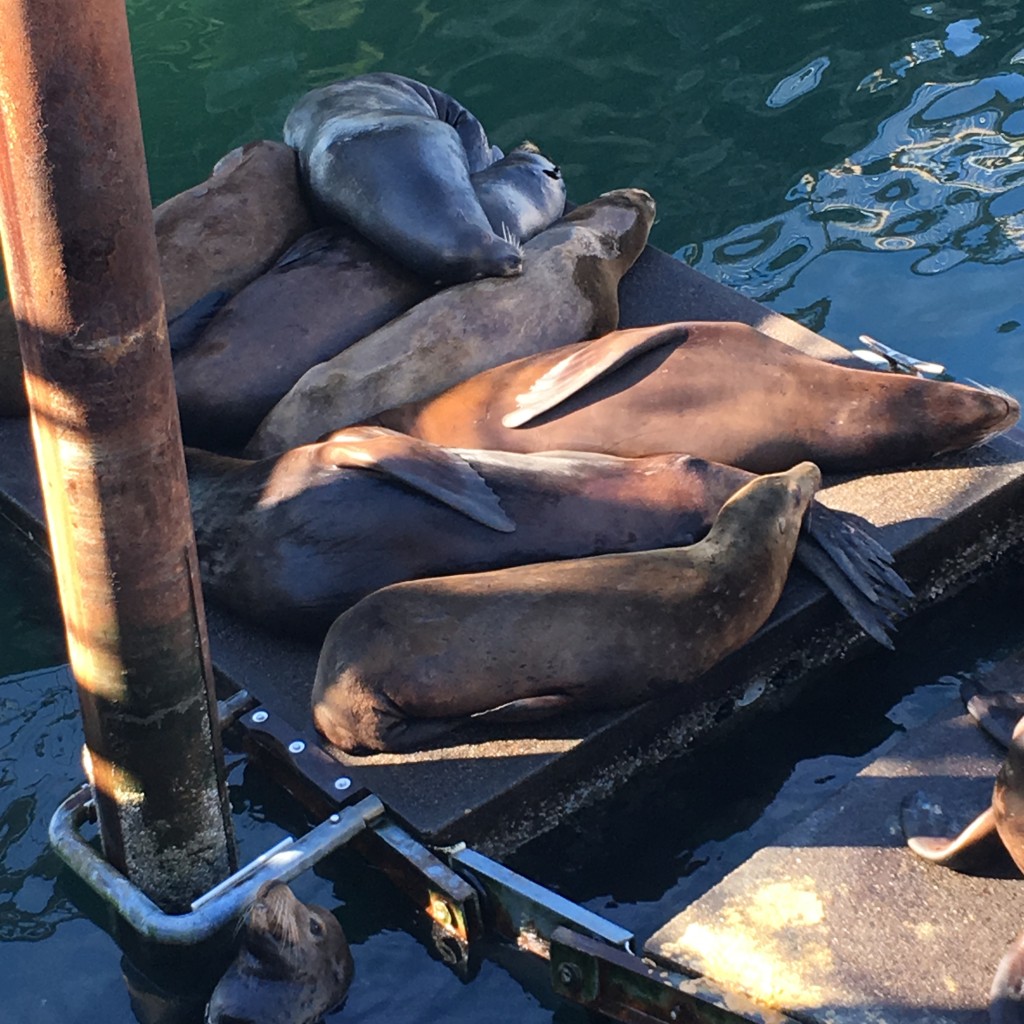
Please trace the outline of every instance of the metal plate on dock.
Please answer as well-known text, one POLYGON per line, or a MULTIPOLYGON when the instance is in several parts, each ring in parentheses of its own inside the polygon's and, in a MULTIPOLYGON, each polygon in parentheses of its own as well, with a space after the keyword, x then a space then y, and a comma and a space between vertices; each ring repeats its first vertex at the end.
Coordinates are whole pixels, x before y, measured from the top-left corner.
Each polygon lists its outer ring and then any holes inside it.
MULTIPOLYGON (((808 672, 846 654, 861 634, 817 583, 797 570, 769 624, 744 648, 680 694, 625 712, 571 716, 517 729, 498 741, 466 733, 458 744, 413 755, 338 756, 347 774, 381 798, 392 813, 421 839, 437 842, 468 841, 496 855, 546 830, 573 809, 622 784, 635 770, 678 751, 726 714, 757 714, 756 697, 796 685, 808 672)), ((1024 446, 1017 431, 971 453, 916 469, 830 483, 821 496, 827 504, 858 513, 881 528, 879 537, 898 555, 898 565, 925 606, 988 568, 1001 553, 1024 542, 1024 446)), ((847 363, 849 354, 816 334, 713 281, 649 246, 620 286, 623 327, 683 319, 738 319, 818 357, 847 363)), ((229 687, 246 687, 272 712, 306 733, 310 730, 308 702, 318 651, 315 645, 288 641, 253 628, 210 603, 208 624, 215 669, 229 687)), ((0 420, 0 511, 37 536, 42 536, 40 503, 26 420, 0 420)))
MULTIPOLYGON (((1024 926, 1024 880, 965 876, 918 859, 905 848, 899 817, 902 798, 920 791, 941 808, 955 829, 966 824, 988 804, 1002 752, 953 701, 928 723, 900 738, 816 813, 763 849, 662 928, 646 944, 644 953, 671 969, 699 976, 806 1021, 833 1024, 985 1024, 990 983, 1006 946, 1024 926)), ((1024 690, 1024 660, 1019 654, 985 681, 1015 682, 1015 689, 1024 690)))

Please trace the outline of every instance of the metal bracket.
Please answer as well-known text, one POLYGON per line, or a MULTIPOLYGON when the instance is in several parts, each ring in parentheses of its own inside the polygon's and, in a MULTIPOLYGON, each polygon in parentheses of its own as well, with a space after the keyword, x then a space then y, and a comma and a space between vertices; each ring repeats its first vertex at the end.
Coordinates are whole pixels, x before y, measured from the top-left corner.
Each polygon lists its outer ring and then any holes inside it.
POLYGON ((166 914, 122 874, 113 867, 82 837, 80 830, 85 821, 96 818, 91 787, 86 784, 65 800, 53 815, 49 828, 50 842, 58 856, 106 903, 142 937, 151 941, 171 945, 191 945, 209 938, 238 917, 263 883, 271 879, 290 880, 348 842, 384 813, 384 807, 377 798, 372 796, 331 816, 299 839, 287 838, 194 901, 190 912, 176 915, 166 914))
POLYGON ((558 927, 567 925, 612 946, 630 951, 634 937, 633 933, 589 911, 473 850, 464 848, 450 853, 448 859, 454 869, 470 880, 483 896, 487 924, 498 934, 525 950, 547 959, 552 934, 558 927))
POLYGON ((644 960, 592 938, 578 934, 567 928, 559 927, 554 930, 550 941, 551 985, 556 994, 615 1020, 636 1024, 796 1024, 792 1019, 775 1010, 758 1006, 742 997, 726 993, 703 978, 692 978, 656 967, 644 960))

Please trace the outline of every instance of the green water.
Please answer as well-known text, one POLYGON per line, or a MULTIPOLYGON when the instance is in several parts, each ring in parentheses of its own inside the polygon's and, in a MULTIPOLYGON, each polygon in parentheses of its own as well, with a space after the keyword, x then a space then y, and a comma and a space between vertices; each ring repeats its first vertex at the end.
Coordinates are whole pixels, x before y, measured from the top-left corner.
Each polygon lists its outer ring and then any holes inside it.
MULTIPOLYGON (((277 137, 290 103, 308 87, 361 71, 384 69, 408 74, 454 94, 477 114, 499 146, 530 138, 560 164, 577 202, 611 188, 642 185, 660 206, 652 240, 711 274, 851 345, 862 330, 914 354, 944 361, 955 371, 1023 394, 1024 113, 1024 15, 1013 0, 919 4, 882 0, 561 3, 513 0, 500 4, 381 0, 147 1, 128 4, 154 201, 200 181, 223 152, 254 137, 277 137)), ((906 691, 964 671, 1016 641, 1020 587, 1012 579, 994 606, 970 606, 955 623, 917 629, 895 661, 882 654, 824 705, 770 725, 778 744, 750 735, 693 765, 651 778, 626 800, 524 853, 516 862, 535 877, 642 932, 708 885, 755 837, 764 806, 842 779, 892 727, 883 712, 906 691), (848 689, 868 687, 863 713, 817 725, 848 689)), ((44 838, 50 811, 81 779, 74 696, 46 675, 0 683, 0 1022, 128 1024, 132 1019, 113 943, 76 910, 44 838)), ((340 1021, 571 1022, 583 1016, 552 1001, 525 961, 485 962, 478 978, 464 985, 427 952, 417 918, 374 872, 342 857, 298 885, 299 894, 337 908, 355 949, 357 979, 340 1021)), ((52 664, 62 649, 43 570, 0 533, 0 676, 52 664)), ((232 793, 244 852, 253 853, 293 824, 280 797, 240 764, 232 769, 232 793)))

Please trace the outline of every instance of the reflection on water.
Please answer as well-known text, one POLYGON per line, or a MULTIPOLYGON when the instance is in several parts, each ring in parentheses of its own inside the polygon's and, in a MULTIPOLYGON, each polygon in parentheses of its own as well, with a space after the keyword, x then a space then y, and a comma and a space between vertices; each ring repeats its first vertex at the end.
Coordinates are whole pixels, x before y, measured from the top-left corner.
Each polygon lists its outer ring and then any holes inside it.
POLYGON ((910 104, 883 122, 873 142, 833 168, 804 178, 787 193, 787 211, 700 245, 685 246, 676 255, 754 298, 771 303, 813 261, 835 249, 871 252, 914 251, 910 269, 915 274, 939 274, 965 261, 999 264, 1019 258, 1024 252, 1024 76, 1012 72, 963 84, 927 84, 917 89, 910 104))

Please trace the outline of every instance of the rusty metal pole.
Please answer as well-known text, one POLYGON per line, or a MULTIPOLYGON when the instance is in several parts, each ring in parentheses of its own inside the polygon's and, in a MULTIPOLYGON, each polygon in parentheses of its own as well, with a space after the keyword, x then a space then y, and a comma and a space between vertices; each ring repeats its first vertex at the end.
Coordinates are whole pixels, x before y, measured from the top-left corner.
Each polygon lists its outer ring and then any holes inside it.
POLYGON ((192 528, 124 0, 0 0, 0 222, 13 309, 18 323, 36 452, 72 668, 77 681, 86 737, 86 767, 95 788, 104 854, 164 910, 177 913, 232 870, 234 853, 192 528))

